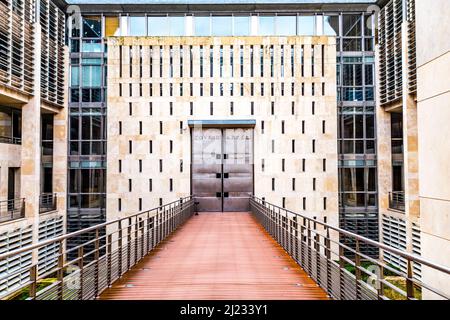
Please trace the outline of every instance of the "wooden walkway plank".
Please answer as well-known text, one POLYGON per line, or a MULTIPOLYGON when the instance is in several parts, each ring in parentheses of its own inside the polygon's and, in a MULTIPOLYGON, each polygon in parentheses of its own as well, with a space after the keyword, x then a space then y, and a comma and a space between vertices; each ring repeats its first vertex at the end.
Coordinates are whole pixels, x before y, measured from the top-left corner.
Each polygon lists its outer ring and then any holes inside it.
POLYGON ((180 300, 190 299, 195 300, 226 300, 273 300, 328 299, 326 294, 265 231, 249 213, 234 212, 236 213, 201 213, 197 216, 193 216, 190 220, 101 295, 100 299, 143 300, 163 300, 167 299, 180 300))

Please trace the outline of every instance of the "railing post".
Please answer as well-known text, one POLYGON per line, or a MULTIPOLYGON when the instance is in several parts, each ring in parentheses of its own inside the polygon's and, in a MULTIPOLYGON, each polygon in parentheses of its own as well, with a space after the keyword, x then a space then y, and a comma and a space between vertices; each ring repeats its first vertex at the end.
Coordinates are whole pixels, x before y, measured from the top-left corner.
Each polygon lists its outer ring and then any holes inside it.
POLYGON ((306 221, 304 217, 301 225, 300 226, 300 238, 299 236, 300 242, 300 265, 303 267, 301 268, 305 268, 305 261, 304 250, 305 252, 304 245, 305 229, 305 225, 306 221))
POLYGON ((122 238, 123 238, 122 224, 122 220, 119 220, 118 223, 118 273, 119 279, 122 275, 122 268, 123 256, 122 258, 123 252, 123 242, 122 238))
POLYGON ((139 222, 139 226, 141 233, 141 260, 144 256, 145 250, 144 251, 145 241, 145 223, 143 219, 142 221, 142 217, 139 222))
POLYGON ((112 283, 112 260, 112 234, 109 234, 107 238, 107 243, 108 241, 107 248, 107 283, 108 287, 110 287, 112 283))
POLYGON ((339 242, 339 283, 340 299, 343 300, 345 299, 344 287, 345 281, 344 283, 345 271, 345 261, 343 258, 345 253, 340 241, 339 242))
POLYGON ((316 266, 316 280, 319 285, 323 284, 322 283, 321 275, 320 270, 320 237, 317 228, 317 223, 316 221, 317 217, 314 217, 313 227, 314 229, 314 246, 315 250, 316 266))
POLYGON ((413 265, 411 259, 407 259, 407 271, 406 288, 407 298, 408 300, 412 300, 415 299, 414 290, 414 285, 413 276, 414 278, 413 269, 413 265))
POLYGON ((139 247, 139 225, 138 216, 136 216, 135 219, 135 233, 134 231, 135 237, 135 245, 134 243, 135 249, 135 254, 134 263, 138 263, 136 262, 140 259, 138 259, 139 247))
POLYGON ((95 233, 96 240, 95 241, 95 278, 94 285, 95 283, 94 294, 94 298, 96 298, 98 296, 99 292, 99 282, 100 274, 99 265, 99 261, 100 253, 99 255, 100 245, 99 234, 99 230, 100 229, 96 228, 95 233))
POLYGON ((33 300, 37 299, 36 298, 37 292, 37 276, 38 278, 37 269, 37 265, 35 264, 30 267, 30 279, 29 294, 29 298, 33 300))
POLYGON ((150 250, 150 212, 147 212, 147 219, 146 217, 147 225, 146 233, 147 243, 146 250, 146 254, 148 254, 150 250))
POLYGON ((80 275, 79 278, 79 300, 83 300, 83 293, 84 273, 84 247, 82 246, 81 245, 78 249, 78 266, 80 275))
POLYGON ((361 276, 361 272, 360 267, 361 269, 360 249, 360 243, 359 239, 356 239, 355 261, 355 271, 356 289, 356 293, 355 291, 356 296, 356 300, 360 300, 361 293, 360 286, 361 286, 360 282, 362 277, 361 276))
POLYGON ((311 228, 310 219, 308 219, 307 222, 307 253, 308 267, 308 271, 311 276, 312 274, 312 257, 311 250, 312 252, 311 243, 312 242, 311 235, 311 228))
POLYGON ((132 238, 131 240, 132 226, 132 222, 131 218, 128 219, 127 236, 127 249, 128 247, 127 254, 127 271, 130 270, 131 262, 131 244, 132 238))
POLYGON ((378 281, 378 285, 377 289, 378 299, 381 300, 384 295, 384 282, 383 284, 384 276, 384 267, 381 265, 379 266, 380 270, 379 279, 377 279, 378 281))
POLYGON ((58 300, 62 300, 63 298, 63 268, 64 264, 63 255, 63 241, 59 241, 58 244, 58 259, 57 276, 57 280, 59 285, 58 296, 58 300))
MULTIPOLYGON (((329 227, 326 227, 325 250, 326 261, 327 279, 327 291, 330 297, 332 294, 332 286, 331 279, 332 281, 331 270, 331 247, 330 234, 329 227)), ((325 224, 327 222, 325 216, 324 220, 325 224)))

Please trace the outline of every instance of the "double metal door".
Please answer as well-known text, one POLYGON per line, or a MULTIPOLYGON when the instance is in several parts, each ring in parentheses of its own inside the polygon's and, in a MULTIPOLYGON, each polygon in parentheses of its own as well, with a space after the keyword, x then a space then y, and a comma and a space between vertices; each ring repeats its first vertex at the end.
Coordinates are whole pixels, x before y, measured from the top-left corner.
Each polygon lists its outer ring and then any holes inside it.
POLYGON ((247 128, 193 128, 192 133, 192 193, 195 195, 198 202, 198 210, 211 212, 218 211, 249 211, 249 197, 253 192, 253 129, 247 128))

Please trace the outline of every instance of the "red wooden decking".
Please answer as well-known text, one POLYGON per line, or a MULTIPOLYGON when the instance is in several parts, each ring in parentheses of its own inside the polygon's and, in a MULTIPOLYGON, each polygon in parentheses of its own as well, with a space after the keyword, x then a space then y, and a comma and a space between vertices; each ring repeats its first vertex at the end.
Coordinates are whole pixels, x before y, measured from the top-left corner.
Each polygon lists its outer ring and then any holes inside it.
POLYGON ((269 300, 282 299, 290 300, 305 299, 328 299, 325 293, 263 229, 249 213, 201 213, 192 218, 150 254, 101 295, 100 299, 123 299, 127 300, 158 299, 172 299, 176 300, 191 299, 239 299, 269 300))

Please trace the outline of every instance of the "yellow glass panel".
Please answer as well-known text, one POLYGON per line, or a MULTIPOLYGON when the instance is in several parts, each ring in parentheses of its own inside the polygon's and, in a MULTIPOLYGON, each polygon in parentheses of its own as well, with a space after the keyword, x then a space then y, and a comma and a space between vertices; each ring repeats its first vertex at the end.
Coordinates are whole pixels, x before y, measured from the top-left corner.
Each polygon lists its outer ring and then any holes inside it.
POLYGON ((118 36, 119 34, 119 17, 105 17, 105 35, 106 37, 111 36, 118 36))

